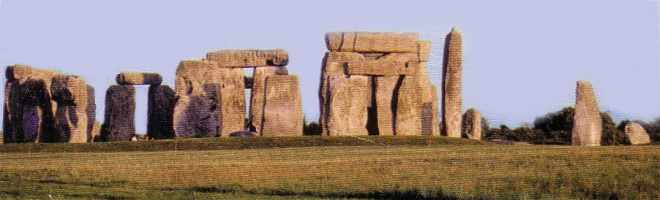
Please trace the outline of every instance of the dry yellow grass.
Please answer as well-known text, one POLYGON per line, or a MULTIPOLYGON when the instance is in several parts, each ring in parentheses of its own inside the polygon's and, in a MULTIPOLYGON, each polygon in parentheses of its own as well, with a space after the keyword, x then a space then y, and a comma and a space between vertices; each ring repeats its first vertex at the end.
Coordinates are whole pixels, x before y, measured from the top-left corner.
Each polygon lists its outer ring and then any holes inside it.
MULTIPOLYGON (((660 146, 601 147, 535 146, 468 145, 464 146, 374 146, 285 148, 242 150, 135 152, 93 153, 0 153, 0 174, 8 185, 21 190, 16 182, 21 182, 29 189, 33 189, 40 184, 83 185, 93 187, 99 185, 108 190, 119 190, 130 193, 130 188, 140 188, 133 193, 146 193, 176 191, 186 191, 230 193, 242 193, 246 195, 275 195, 268 198, 283 194, 307 197, 373 197, 368 194, 391 191, 442 192, 450 197, 551 198, 603 198, 612 196, 634 198, 658 198, 660 191, 660 146)), ((21 196, 6 191, 7 196, 21 196)), ((53 193, 66 195, 66 190, 53 193)), ((0 179, 0 186, 7 190, 0 179)))

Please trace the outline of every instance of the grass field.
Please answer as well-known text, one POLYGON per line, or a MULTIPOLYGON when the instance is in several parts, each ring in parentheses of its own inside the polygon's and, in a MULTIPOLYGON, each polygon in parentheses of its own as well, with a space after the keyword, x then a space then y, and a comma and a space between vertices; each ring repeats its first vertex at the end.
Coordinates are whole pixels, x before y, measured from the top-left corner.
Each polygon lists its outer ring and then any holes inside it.
MULTIPOLYGON (((350 198, 489 199, 493 198, 512 199, 558 199, 589 198, 660 199, 660 146, 574 147, 564 146, 494 145, 441 139, 423 138, 407 138, 408 143, 388 138, 376 143, 372 137, 356 138, 371 145, 350 143, 345 146, 334 145, 322 146, 315 143, 308 148, 283 138, 278 146, 287 148, 273 148, 266 145, 256 149, 247 149, 240 145, 229 148, 206 148, 213 145, 203 145, 199 148, 141 151, 132 148, 103 152, 101 147, 67 148, 59 143, 10 152, 3 144, 0 155, 0 199, 309 199, 350 198), (418 144, 410 141, 427 141, 418 144)), ((191 145, 195 143, 218 143, 223 145, 238 141, 216 140, 180 140, 191 145)), ((128 143, 104 144, 120 148, 128 143)))

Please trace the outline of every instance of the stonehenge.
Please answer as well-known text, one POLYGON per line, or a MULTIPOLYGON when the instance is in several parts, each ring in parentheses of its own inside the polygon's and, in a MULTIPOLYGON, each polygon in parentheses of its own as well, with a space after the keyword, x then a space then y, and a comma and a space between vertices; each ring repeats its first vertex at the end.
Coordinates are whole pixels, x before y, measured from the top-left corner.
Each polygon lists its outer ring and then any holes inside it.
POLYGON ((590 82, 582 80, 578 82, 577 80, 575 109, 572 133, 572 145, 585 146, 601 146, 602 126, 602 120, 594 90, 590 82))
POLYGON ((231 133, 247 129, 255 132, 262 136, 301 136, 303 117, 299 83, 297 76, 289 74, 285 67, 288 63, 288 53, 280 49, 261 50, 257 49, 241 49, 237 50, 221 50, 207 53, 206 58, 199 60, 187 60, 180 63, 176 72, 175 92, 177 100, 174 107, 173 122, 174 131, 176 136, 208 137, 217 136, 227 136, 231 133), (245 88, 251 89, 247 118, 246 116, 245 88), (242 68, 253 68, 253 73, 251 77, 245 77, 242 68))
POLYGON ((322 130, 322 135, 329 136, 352 135, 439 135, 437 113, 437 95, 426 71, 426 66, 430 51, 430 41, 420 41, 416 33, 353 32, 352 32, 335 32, 326 34, 326 44, 328 51, 324 57, 319 91, 320 109, 320 116, 319 120, 322 130))
MULTIPOLYGON (((170 139, 178 137, 226 137, 239 132, 268 137, 287 136, 302 136, 304 124, 300 79, 298 75, 289 74, 289 53, 282 49, 225 49, 209 52, 201 59, 182 60, 177 64, 174 87, 163 84, 163 76, 152 72, 121 72, 116 75, 114 84, 106 89, 103 124, 97 121, 95 89, 79 76, 17 64, 6 67, 2 136, 3 143, 46 143, 50 142, 83 143, 102 141, 129 141, 136 136, 135 114, 136 106, 136 87, 148 86, 147 139, 170 139), (251 74, 246 75, 247 69, 251 69, 251 74)), ((326 51, 322 61, 318 95, 320 106, 319 124, 322 136, 363 136, 370 135, 393 136, 442 136, 482 140, 482 114, 473 107, 462 114, 462 33, 455 27, 445 37, 441 93, 437 93, 437 86, 432 83, 427 71, 431 50, 431 41, 420 40, 418 33, 372 32, 332 32, 325 35, 326 51)), ((599 146, 601 142, 602 121, 594 89, 588 81, 577 81, 575 109, 571 134, 572 145, 585 146, 599 146)), ((625 125, 625 133, 631 144, 650 144, 649 134, 637 122, 625 125)))
POLYGON ((445 47, 443 65, 442 109, 442 114, 443 132, 446 136, 460 138, 461 136, 461 120, 462 94, 461 96, 462 84, 462 34, 458 29, 454 27, 449 34, 447 34, 445 41, 445 47))
POLYGON ((625 125, 624 132, 626 137, 630 143, 630 144, 634 145, 647 144, 651 143, 649 134, 647 132, 639 123, 631 122, 630 122, 625 125))

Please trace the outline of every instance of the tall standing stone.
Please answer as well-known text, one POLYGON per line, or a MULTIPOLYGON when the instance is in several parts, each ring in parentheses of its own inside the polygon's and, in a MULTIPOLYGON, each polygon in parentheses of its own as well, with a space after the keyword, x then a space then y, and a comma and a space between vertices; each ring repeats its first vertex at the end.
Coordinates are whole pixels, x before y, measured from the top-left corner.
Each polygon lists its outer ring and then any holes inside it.
POLYGON ((400 76, 382 76, 380 77, 375 77, 375 94, 374 96, 376 103, 377 122, 379 135, 394 135, 394 127, 396 108, 392 98, 396 97, 395 92, 399 83, 400 76))
POLYGON ((265 84, 263 118, 262 124, 263 126, 260 132, 263 136, 303 136, 303 121, 302 104, 298 77, 294 75, 274 75, 266 78, 265 84))
POLYGON ((105 113, 104 124, 102 125, 101 136, 103 141, 129 141, 135 134, 135 126, 134 122, 135 110, 135 88, 131 85, 114 85, 109 87, 106 93, 105 105, 105 113))
POLYGON ((482 136, 482 126, 481 113, 477 110, 473 108, 471 108, 467 110, 463 116, 463 137, 470 139, 481 140, 482 136))
POLYGON ((463 60, 462 55, 462 33, 456 28, 452 28, 451 32, 446 36, 445 43, 444 61, 443 70, 442 104, 442 109, 443 117, 442 121, 443 125, 443 133, 450 137, 461 138, 461 117, 462 97, 461 93, 462 87, 462 64, 463 60))
POLYGON ((148 117, 147 134, 150 138, 157 139, 170 139, 175 137, 173 126, 173 114, 176 99, 174 90, 165 85, 150 85, 148 91, 148 117))
POLYGON ((87 142, 93 142, 93 141, 96 136, 94 132, 94 125, 96 122, 96 112, 95 93, 95 89, 91 85, 87 85, 87 97, 88 95, 87 103, 87 107, 86 111, 88 120, 87 133, 87 142))
POLYGON ((262 129, 263 113, 265 101, 265 92, 266 78, 275 75, 280 68, 276 66, 270 66, 268 67, 258 67, 254 68, 252 79, 252 83, 250 99, 250 106, 249 119, 251 128, 254 128, 254 131, 261 132, 262 129))
POLYGON ((58 134, 60 137, 60 142, 77 143, 84 143, 88 142, 88 110, 87 106, 89 101, 88 96, 88 87, 84 80, 76 76, 59 76, 54 78, 51 87, 53 97, 58 105, 56 113, 56 118, 58 134))
POLYGON ((591 84, 587 81, 578 81, 576 89, 576 101, 574 119, 572 133, 572 144, 582 146, 600 146, 602 133, 602 120, 594 90, 591 84))
POLYGON ((648 144, 652 141, 650 141, 650 137, 646 130, 639 124, 634 122, 630 122, 625 125, 625 134, 629 141, 631 145, 648 144))
POLYGON ((327 134, 331 136, 360 135, 370 135, 366 128, 368 117, 368 108, 371 102, 370 78, 366 76, 356 76, 347 77, 336 76, 328 78, 327 111, 326 121, 327 129, 327 134))

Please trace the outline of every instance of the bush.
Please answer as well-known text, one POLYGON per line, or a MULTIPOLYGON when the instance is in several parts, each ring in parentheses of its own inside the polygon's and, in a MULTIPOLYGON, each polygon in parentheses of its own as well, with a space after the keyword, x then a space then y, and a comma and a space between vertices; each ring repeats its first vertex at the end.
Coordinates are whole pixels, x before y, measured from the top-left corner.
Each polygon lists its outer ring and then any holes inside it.
POLYGON ((534 139, 534 143, 545 144, 571 144, 571 134, 573 126, 573 117, 575 110, 571 107, 566 107, 562 109, 562 110, 544 115, 544 116, 536 118, 534 122, 534 129, 538 131, 537 137, 534 139))
POLYGON ((602 123, 602 130, 601 145, 617 145, 630 144, 626 139, 624 131, 625 126, 624 122, 621 122, 618 129, 612 118, 608 113, 601 113, 602 123))

